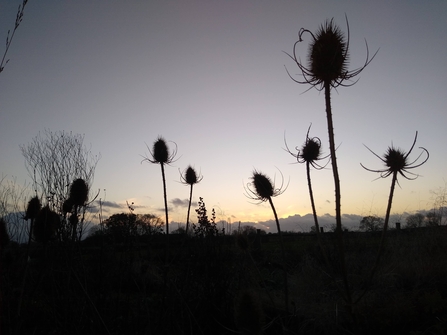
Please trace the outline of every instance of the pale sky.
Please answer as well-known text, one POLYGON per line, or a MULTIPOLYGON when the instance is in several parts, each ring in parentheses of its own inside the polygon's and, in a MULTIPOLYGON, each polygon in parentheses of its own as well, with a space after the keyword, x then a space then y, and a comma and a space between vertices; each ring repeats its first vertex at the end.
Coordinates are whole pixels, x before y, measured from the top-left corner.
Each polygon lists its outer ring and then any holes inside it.
MULTIPOLYGON (((392 1, 181 1, 29 0, 23 19, 8 54, 9 62, 0 76, 0 174, 24 183, 30 181, 19 146, 28 143, 43 129, 70 131, 85 135, 85 143, 96 154, 102 154, 96 170, 93 190, 101 189, 101 199, 120 205, 134 201, 138 213, 152 213, 163 217, 163 195, 160 166, 140 162, 159 135, 178 144, 178 160, 166 169, 170 220, 186 222, 186 207, 178 206, 189 197, 189 188, 180 183, 179 172, 191 164, 204 175, 202 182, 195 187, 194 200, 203 197, 210 212, 214 206, 220 220, 230 218, 232 222, 262 222, 274 218, 268 204, 254 205, 243 193, 254 168, 281 182, 281 174, 289 188, 273 201, 281 218, 297 214, 304 216, 311 212, 304 164, 294 164, 294 158, 284 151, 284 133, 290 148, 301 146, 312 122, 311 135, 321 137, 324 153, 329 153, 324 94, 292 81, 285 70, 298 75, 299 69, 284 52, 291 53, 301 27, 314 31, 327 19, 332 18, 346 32, 345 13, 350 22, 350 69, 362 66, 366 56, 365 38, 372 53, 380 49, 376 57, 362 73, 354 86, 331 92, 342 197, 342 213, 362 216, 371 214, 384 215, 391 179, 375 179, 379 176, 364 170, 359 163, 374 169, 382 168, 382 163, 367 150, 365 144, 381 156, 391 143, 405 150, 410 149, 415 133, 419 132, 418 141, 410 159, 418 157, 420 145, 430 151, 430 161, 415 171, 421 176, 412 182, 402 179, 395 193, 393 213, 417 211, 430 208, 432 201, 430 192, 444 186, 447 179, 447 97, 446 93, 447 71, 447 1, 392 1)), ((334 215, 334 192, 332 171, 312 171, 318 215, 334 215)), ((17 8, 21 1, 0 0, 0 41, 5 41, 8 29, 13 28, 17 8)), ((296 51, 306 61, 310 40, 307 35, 296 51)))

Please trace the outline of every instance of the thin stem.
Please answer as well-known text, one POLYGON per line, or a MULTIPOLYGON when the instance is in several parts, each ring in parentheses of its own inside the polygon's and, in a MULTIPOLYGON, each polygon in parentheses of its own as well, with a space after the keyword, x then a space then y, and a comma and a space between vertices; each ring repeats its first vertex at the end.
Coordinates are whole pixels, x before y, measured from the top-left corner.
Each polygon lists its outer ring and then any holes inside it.
POLYGON ((275 219, 279 236, 280 238, 281 250, 283 262, 283 274, 284 286, 285 304, 286 312, 290 311, 289 310, 289 306, 288 287, 288 283, 286 265, 285 250, 284 243, 279 223, 279 221, 276 210, 271 197, 268 198, 268 199, 274 214, 275 219))
POLYGON ((187 235, 189 226, 190 211, 192 199, 193 189, 193 184, 191 184, 190 187, 190 195, 188 209, 187 215, 186 230, 185 232, 187 235))
POLYGON ((395 186, 397 182, 397 175, 398 171, 394 171, 393 175, 388 202, 385 219, 384 226, 382 233, 378 251, 375 262, 372 269, 368 279, 366 283, 366 287, 362 294, 356 299, 355 303, 361 300, 361 298, 365 295, 369 288, 372 282, 374 276, 379 264, 383 252, 385 241, 385 237, 388 227, 391 209, 392 207, 392 202, 394 194, 395 186))
POLYGON ((169 225, 168 214, 167 197, 166 182, 165 178, 164 165, 163 163, 160 163, 161 167, 162 177, 163 184, 164 198, 165 211, 166 225, 166 232, 168 236, 169 234, 169 225))
POLYGON ((340 181, 338 171, 335 149, 335 143, 333 126, 330 93, 330 81, 325 81, 324 85, 325 91, 325 97, 327 121, 328 125, 329 141, 332 167, 334 180, 335 194, 336 227, 337 242, 339 251, 340 263, 343 281, 345 289, 347 304, 351 305, 352 300, 348 281, 345 260, 345 254, 343 236, 341 218, 341 200, 340 181))

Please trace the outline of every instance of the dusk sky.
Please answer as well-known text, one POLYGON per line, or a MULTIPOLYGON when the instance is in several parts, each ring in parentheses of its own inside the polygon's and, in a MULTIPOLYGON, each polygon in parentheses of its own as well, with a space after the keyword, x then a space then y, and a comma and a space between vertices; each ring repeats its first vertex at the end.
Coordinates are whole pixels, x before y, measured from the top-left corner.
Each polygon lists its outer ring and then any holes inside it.
MULTIPOLYGON (((24 16, 7 56, 10 60, 0 75, 0 174, 23 184, 30 181, 20 148, 45 129, 85 134, 85 143, 94 154, 100 154, 92 189, 101 191, 102 199, 123 207, 108 211, 126 211, 125 201, 135 202, 137 213, 152 213, 163 217, 163 195, 160 166, 141 162, 158 135, 177 144, 178 160, 166 168, 170 219, 185 223, 189 188, 180 183, 179 171, 192 164, 204 177, 194 190, 194 202, 203 197, 209 211, 214 207, 218 218, 235 222, 263 222, 274 218, 268 204, 255 204, 246 197, 244 188, 255 168, 281 183, 281 173, 288 188, 274 202, 280 218, 311 213, 305 167, 285 151, 284 136, 290 149, 303 144, 308 128, 312 123, 311 135, 321 137, 324 153, 329 153, 328 136, 323 93, 292 81, 285 70, 300 79, 298 68, 285 52, 291 53, 301 27, 314 31, 327 19, 332 19, 346 32, 345 14, 350 25, 350 70, 362 66, 366 56, 365 39, 371 54, 380 49, 354 86, 332 90, 332 104, 342 196, 342 214, 384 216, 391 181, 363 169, 359 163, 373 169, 382 168, 383 163, 366 149, 365 145, 381 156, 391 144, 408 151, 418 130, 418 140, 410 159, 416 159, 423 146, 431 153, 427 164, 413 171, 421 176, 413 182, 400 178, 400 187, 396 188, 392 213, 411 212, 431 208, 433 201, 431 192, 445 185, 447 178, 447 42, 447 1, 441 1, 212 1, 181 1, 29 0, 24 16)), ((325 170, 312 172, 318 215, 331 217, 335 211, 332 172, 329 165, 325 170)), ((0 0, 0 38, 3 55, 7 31, 13 28, 18 5, 23 1, 0 0)), ((306 63, 310 37, 306 34, 296 51, 306 63)))

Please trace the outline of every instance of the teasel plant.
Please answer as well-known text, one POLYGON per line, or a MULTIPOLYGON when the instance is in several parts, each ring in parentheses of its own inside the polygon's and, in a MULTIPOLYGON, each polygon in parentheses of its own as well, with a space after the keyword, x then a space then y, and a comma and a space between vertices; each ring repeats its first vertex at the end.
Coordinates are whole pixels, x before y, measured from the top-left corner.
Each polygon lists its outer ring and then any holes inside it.
POLYGON ((309 137, 309 133, 312 125, 310 125, 307 132, 306 137, 304 144, 300 147, 295 147, 295 152, 291 152, 285 140, 286 151, 296 159, 298 163, 305 164, 306 166, 306 171, 309 193, 316 231, 321 248, 322 247, 319 235, 320 230, 313 193, 310 170, 311 172, 311 167, 317 170, 321 170, 325 168, 329 162, 329 159, 325 164, 321 165, 319 162, 327 159, 331 156, 329 155, 322 157, 321 141, 319 137, 309 137))
POLYGON ((42 206, 40 200, 38 196, 33 196, 35 197, 31 198, 27 205, 24 218, 25 221, 30 220, 29 232, 25 262, 26 262, 24 273, 22 279, 22 283, 20 291, 20 295, 18 303, 18 317, 21 313, 21 308, 26 280, 29 266, 30 249, 31 243, 34 227, 34 223, 38 216, 42 206))
POLYGON ((160 164, 161 168, 163 186, 164 198, 165 213, 166 227, 166 234, 169 235, 169 220, 167 200, 167 194, 165 172, 165 165, 168 165, 174 162, 177 154, 177 146, 174 142, 175 148, 171 153, 165 140, 163 137, 159 136, 156 140, 153 145, 152 150, 148 148, 151 157, 146 157, 142 160, 155 164, 160 164))
POLYGON ((79 221, 78 214, 80 207, 85 206, 88 200, 89 188, 85 180, 81 178, 77 178, 79 179, 74 180, 70 187, 69 197, 63 204, 63 212, 67 211, 71 212, 70 221, 72 228, 72 236, 71 240, 74 242, 76 239, 76 234, 79 221))
MULTIPOLYGON (((312 125, 310 125, 307 132, 304 144, 300 147, 295 147, 295 152, 291 152, 285 140, 286 151, 296 159, 298 163, 305 164, 306 166, 306 172, 309 194, 316 232, 317 240, 321 250, 326 266, 331 266, 321 240, 320 229, 315 203, 311 178, 311 168, 318 170, 324 169, 329 163, 330 155, 323 156, 322 151, 321 139, 317 137, 309 137, 309 133, 312 125), (323 161, 323 164, 319 163, 323 161)), ((334 281, 341 293, 342 291, 339 286, 337 281, 334 281)))
POLYGON ((203 178, 204 177, 199 174, 201 173, 198 174, 194 168, 190 165, 189 165, 183 173, 184 174, 180 173, 181 182, 185 185, 189 185, 190 187, 190 192, 188 208, 187 214, 187 218, 185 232, 186 236, 188 234, 190 211, 192 201, 193 189, 194 185, 199 183, 203 178))
POLYGON ((298 40, 294 45, 292 54, 285 53, 295 62, 301 72, 302 79, 294 79, 287 69, 286 70, 290 78, 297 83, 311 85, 309 89, 314 88, 320 91, 324 91, 330 153, 335 192, 335 209, 337 242, 340 258, 341 273, 346 294, 345 300, 348 306, 352 306, 352 299, 348 282, 346 266, 341 217, 341 196, 340 181, 336 156, 336 150, 331 102, 331 88, 348 87, 353 85, 358 81, 353 79, 361 73, 370 63, 374 58, 378 51, 370 58, 368 44, 366 42, 366 60, 362 66, 353 70, 348 70, 349 62, 350 31, 348 21, 346 16, 347 30, 347 37, 334 22, 332 18, 323 23, 315 34, 307 29, 301 28, 298 34, 298 40), (305 65, 297 54, 298 45, 302 42, 305 34, 310 35, 311 39, 308 56, 308 63, 305 65))
POLYGON ((283 261, 283 273, 285 308, 288 313, 289 307, 288 284, 286 264, 285 249, 283 238, 282 234, 276 209, 273 202, 272 198, 281 195, 287 188, 287 184, 284 188, 284 178, 282 178, 282 182, 279 188, 276 187, 274 182, 266 175, 256 170, 254 170, 252 174, 251 181, 245 188, 247 197, 252 200, 256 201, 258 203, 267 202, 270 204, 275 220, 280 241, 281 249, 281 254, 283 261))
POLYGON ((375 262, 371 270, 367 283, 366 288, 362 294, 356 299, 356 303, 362 298, 367 291, 371 283, 380 262, 384 247, 386 233, 388 228, 395 188, 396 185, 399 185, 398 177, 400 176, 408 180, 415 180, 420 176, 410 171, 421 166, 426 163, 429 158, 429 151, 423 147, 419 147, 421 152, 414 161, 409 161, 409 156, 412 152, 415 146, 417 140, 418 132, 416 131, 413 142, 410 148, 407 152, 392 145, 388 147, 383 157, 380 156, 366 146, 364 146, 386 166, 382 169, 370 169, 361 164, 364 169, 371 172, 379 173, 381 175, 377 178, 386 178, 390 176, 392 177, 385 218, 384 225, 378 251, 375 262))

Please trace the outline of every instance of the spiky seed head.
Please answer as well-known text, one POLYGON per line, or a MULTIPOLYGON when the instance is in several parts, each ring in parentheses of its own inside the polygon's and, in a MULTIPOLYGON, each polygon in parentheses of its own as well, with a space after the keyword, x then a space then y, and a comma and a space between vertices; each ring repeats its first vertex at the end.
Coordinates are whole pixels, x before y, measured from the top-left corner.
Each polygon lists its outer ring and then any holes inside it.
POLYGON ((198 181, 197 175, 195 169, 190 166, 189 165, 185 173, 185 178, 184 178, 186 183, 190 185, 196 184, 198 181))
POLYGON ((87 202, 88 196, 88 186, 86 182, 83 179, 79 178, 74 181, 71 186, 69 198, 71 199, 73 205, 76 206, 82 206, 87 202))
POLYGON ((263 326, 264 319, 264 315, 262 305, 260 300, 258 296, 255 291, 251 290, 242 290, 238 295, 235 300, 234 316, 236 325, 242 334, 261 334, 263 326))
POLYGON ((273 184, 269 177, 263 174, 256 171, 253 174, 252 178, 252 182, 255 188, 255 191, 258 197, 262 199, 266 200, 272 197, 275 193, 273 184))
POLYGON ((321 144, 319 140, 315 138, 308 138, 302 148, 300 155, 300 157, 303 161, 311 163, 316 161, 320 158, 321 150, 321 144))
POLYGON ((164 163, 162 164, 168 163, 170 155, 169 154, 169 150, 166 141, 161 137, 159 137, 154 143, 153 147, 153 151, 152 154, 155 161, 159 163, 164 163))
POLYGON ((387 166, 389 171, 394 172, 396 172, 403 171, 407 165, 407 157, 405 153, 400 149, 392 147, 389 147, 386 152, 384 156, 385 165, 387 166))
POLYGON ((328 20, 320 28, 310 46, 309 59, 309 68, 310 72, 318 81, 325 82, 334 82, 344 77, 347 71, 347 62, 348 58, 347 51, 347 45, 345 37, 341 30, 333 22, 333 20, 328 20))
POLYGON ((35 219, 37 216, 41 208, 41 204, 39 199, 37 196, 32 198, 31 199, 28 203, 24 220, 32 219, 35 219))

